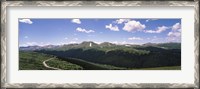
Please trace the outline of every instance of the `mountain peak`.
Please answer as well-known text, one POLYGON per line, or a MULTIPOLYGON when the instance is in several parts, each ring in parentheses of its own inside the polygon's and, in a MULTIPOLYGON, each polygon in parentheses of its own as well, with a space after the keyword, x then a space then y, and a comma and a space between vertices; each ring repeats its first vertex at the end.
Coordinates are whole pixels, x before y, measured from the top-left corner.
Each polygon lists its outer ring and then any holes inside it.
POLYGON ((101 46, 111 46, 115 45, 115 44, 108 42, 104 42, 99 45, 101 46))
POLYGON ((78 44, 78 47, 91 47, 99 45, 98 44, 91 41, 83 41, 82 43, 78 44))

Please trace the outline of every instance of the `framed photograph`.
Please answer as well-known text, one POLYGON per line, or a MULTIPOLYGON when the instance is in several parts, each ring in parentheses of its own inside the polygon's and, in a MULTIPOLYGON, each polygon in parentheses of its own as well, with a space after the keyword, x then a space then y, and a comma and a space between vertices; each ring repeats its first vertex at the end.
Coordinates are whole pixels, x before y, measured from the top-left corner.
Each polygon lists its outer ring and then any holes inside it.
POLYGON ((1 87, 4 88, 192 88, 199 89, 199 1, 58 1, 2 1, 1 4, 1 74, 1 87))

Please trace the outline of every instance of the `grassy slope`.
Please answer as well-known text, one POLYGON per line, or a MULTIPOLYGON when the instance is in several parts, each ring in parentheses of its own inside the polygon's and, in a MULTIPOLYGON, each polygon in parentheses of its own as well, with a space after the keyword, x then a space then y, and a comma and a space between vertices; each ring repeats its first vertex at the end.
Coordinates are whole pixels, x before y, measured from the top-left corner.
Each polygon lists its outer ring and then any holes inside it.
MULTIPOLYGON (((40 53, 34 52, 19 52, 19 70, 49 70, 48 68, 44 67, 43 62, 44 61, 50 58, 54 57, 55 56, 40 53)), ((80 66, 64 61, 66 62, 60 61, 60 60, 56 58, 56 59, 53 60, 53 64, 50 60, 47 64, 47 65, 49 64, 50 66, 62 68, 67 69, 71 69, 69 68, 76 69, 81 69, 81 67, 80 66)))
POLYGON ((54 56, 52 56, 43 54, 34 52, 19 52, 19 70, 48 70, 48 68, 44 67, 42 63, 43 61, 48 59, 52 57, 54 56))
POLYGON ((74 64, 71 63, 66 61, 61 60, 57 58, 54 59, 46 62, 46 63, 48 66, 57 68, 65 70, 82 70, 83 68, 81 66, 74 64))

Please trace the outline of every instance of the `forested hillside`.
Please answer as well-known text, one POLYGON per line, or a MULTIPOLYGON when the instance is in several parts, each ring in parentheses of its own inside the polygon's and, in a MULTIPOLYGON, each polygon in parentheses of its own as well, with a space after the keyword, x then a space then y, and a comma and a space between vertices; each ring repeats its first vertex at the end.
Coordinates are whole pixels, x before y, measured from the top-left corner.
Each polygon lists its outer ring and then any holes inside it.
POLYGON ((128 49, 113 49, 113 48, 109 50, 101 50, 93 48, 89 49, 83 49, 79 48, 75 49, 71 49, 64 51, 53 51, 41 50, 37 52, 39 52, 54 55, 62 58, 66 58, 70 57, 73 58, 77 58, 88 61, 96 63, 112 65, 121 67, 134 68, 142 68, 151 67, 170 66, 180 66, 181 60, 181 54, 180 50, 176 49, 163 49, 155 47, 146 47, 144 48, 128 49))

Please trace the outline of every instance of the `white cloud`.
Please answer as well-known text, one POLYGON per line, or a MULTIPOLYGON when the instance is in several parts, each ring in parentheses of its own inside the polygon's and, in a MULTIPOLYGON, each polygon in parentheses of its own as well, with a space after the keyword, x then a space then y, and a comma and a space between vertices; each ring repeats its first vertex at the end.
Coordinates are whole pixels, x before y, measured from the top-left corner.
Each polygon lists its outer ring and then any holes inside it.
POLYGON ((34 23, 29 19, 22 19, 18 21, 20 22, 30 24, 34 23))
POLYGON ((63 38, 67 40, 68 38, 67 37, 63 38))
POLYGON ((107 25, 104 27, 113 31, 119 31, 119 29, 117 25, 114 26, 111 24, 107 25))
POLYGON ((38 45, 38 43, 36 42, 27 42, 26 44, 30 46, 38 45))
POLYGON ((78 43, 75 41, 72 41, 68 43, 73 44, 78 43))
POLYGON ((181 35, 181 33, 179 32, 169 32, 167 35, 170 37, 180 37, 181 35))
POLYGON ((181 38, 179 37, 166 37, 167 40, 171 42, 181 42, 181 38))
POLYGON ((130 32, 139 31, 143 30, 146 26, 143 24, 142 25, 139 21, 131 20, 133 21, 129 21, 125 23, 124 22, 125 26, 124 25, 123 30, 130 32))
POLYGON ((117 24, 122 24, 122 23, 130 21, 130 19, 119 19, 115 21, 117 24))
POLYGON ((179 23, 177 23, 172 26, 172 30, 166 35, 169 37, 165 38, 169 41, 173 41, 180 42, 181 40, 181 24, 179 23))
POLYGON ((180 42, 181 40, 181 32, 177 31, 172 31, 168 33, 167 36, 169 37, 165 38, 169 41, 173 41, 180 42))
POLYGON ((87 30, 79 27, 75 29, 77 30, 76 31, 80 32, 91 33, 96 31, 91 30, 87 30))
MULTIPOLYGON (((25 46, 23 47, 30 46, 44 46, 51 45, 53 44, 49 42, 43 43, 45 42, 38 42, 40 43, 36 42, 27 42, 24 44, 20 44, 20 46, 25 46)), ((58 44, 56 45, 61 45, 59 44, 58 44)), ((55 45, 54 43, 53 45, 55 45)))
POLYGON ((81 23, 80 19, 72 19, 71 21, 72 23, 81 24, 81 23))
POLYGON ((126 43, 128 42, 125 41, 121 42, 121 44, 128 44, 126 43))
POLYGON ((30 37, 26 36, 24 38, 26 39, 30 37))
POLYGON ((119 42, 118 41, 114 41, 110 43, 119 44, 119 42))
POLYGON ((147 19, 146 22, 157 20, 159 19, 147 19))
POLYGON ((126 44, 128 44, 128 42, 124 41, 118 42, 120 41, 115 41, 111 42, 111 43, 119 45, 126 44))
POLYGON ((36 42, 27 42, 24 44, 20 44, 20 46, 34 46, 39 44, 36 42))
POLYGON ((48 42, 46 43, 42 42, 38 45, 43 46, 52 45, 52 43, 48 42))
POLYGON ((146 30, 143 32, 148 33, 159 33, 163 32, 168 29, 169 29, 169 27, 163 26, 161 27, 159 27, 155 30, 146 30))
POLYGON ((130 37, 132 38, 128 38, 128 40, 144 40, 142 38, 138 37, 130 37))
POLYGON ((179 23, 177 23, 172 26, 172 30, 176 31, 174 30, 176 30, 180 31, 181 27, 181 24, 179 23))

